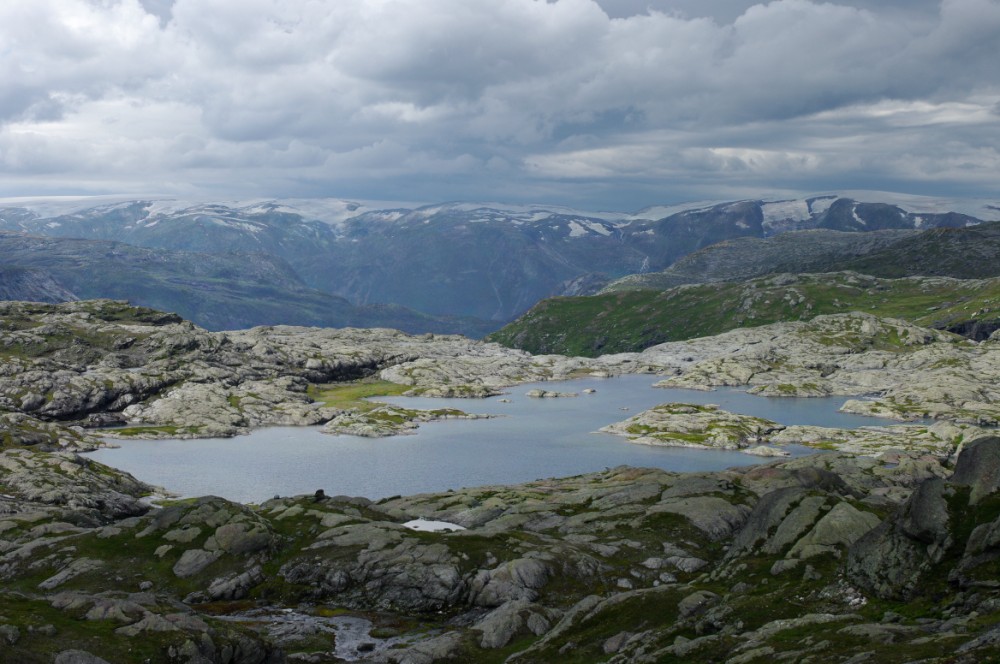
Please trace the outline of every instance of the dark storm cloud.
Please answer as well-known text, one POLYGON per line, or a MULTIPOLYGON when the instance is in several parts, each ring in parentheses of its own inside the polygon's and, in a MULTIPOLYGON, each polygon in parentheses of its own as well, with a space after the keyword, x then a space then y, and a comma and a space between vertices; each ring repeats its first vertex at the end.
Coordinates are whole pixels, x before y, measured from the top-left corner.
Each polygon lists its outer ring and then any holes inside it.
POLYGON ((756 3, 727 0, 558 0, 436 0, 38 0, 0 5, 0 170, 12 193, 28 193, 44 179, 77 190, 132 191, 168 188, 177 194, 371 196, 434 199, 547 197, 566 202, 599 196, 605 206, 631 207, 637 197, 671 199, 769 189, 864 187, 866 183, 891 182, 910 191, 960 189, 996 196, 1000 138, 1000 68, 996 68, 995 44, 1000 43, 1000 1, 990 0, 812 2, 795 0, 756 3))

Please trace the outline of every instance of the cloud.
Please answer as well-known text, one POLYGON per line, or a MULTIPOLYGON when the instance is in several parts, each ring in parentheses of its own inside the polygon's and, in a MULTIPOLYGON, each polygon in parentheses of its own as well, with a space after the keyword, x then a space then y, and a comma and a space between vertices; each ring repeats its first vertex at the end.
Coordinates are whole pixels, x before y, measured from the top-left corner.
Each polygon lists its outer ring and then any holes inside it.
POLYGON ((864 188, 868 182, 890 183, 905 190, 958 189, 996 197, 996 151, 988 146, 1000 144, 1000 70, 995 65, 995 44, 1000 43, 1000 1, 988 0, 814 2, 809 0, 777 0, 765 3, 728 0, 623 2, 582 0, 255 0, 35 0, 0 5, 0 172, 12 195, 64 185, 98 191, 150 191, 165 187, 225 196, 338 195, 435 200, 544 194, 569 203, 584 199, 621 207, 720 192, 766 188, 864 188))

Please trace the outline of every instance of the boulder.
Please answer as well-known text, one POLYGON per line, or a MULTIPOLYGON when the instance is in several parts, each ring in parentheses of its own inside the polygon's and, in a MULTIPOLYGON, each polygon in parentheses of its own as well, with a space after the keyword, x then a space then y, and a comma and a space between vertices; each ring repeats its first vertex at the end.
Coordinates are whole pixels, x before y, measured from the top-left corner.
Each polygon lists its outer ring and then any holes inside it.
POLYGON ((943 481, 935 479, 923 482, 892 519, 888 519, 856 541, 849 549, 846 572, 851 581, 885 599, 908 599, 918 587, 922 575, 933 565, 941 561, 951 544, 947 499, 955 491, 943 481))
POLYGON ((218 559, 222 555, 221 552, 212 552, 201 549, 188 549, 182 554, 180 558, 173 567, 173 573, 180 578, 185 578, 196 575, 218 559))
POLYGON ((671 499, 655 504, 648 509, 648 514, 663 513, 673 513, 686 517, 693 525, 707 534, 714 540, 721 540, 729 536, 743 525, 751 511, 749 506, 741 504, 734 504, 722 498, 714 496, 695 496, 687 498, 671 499))
POLYGON ((796 542, 789 551, 788 556, 803 559, 826 553, 837 553, 840 547, 848 547, 869 531, 879 525, 880 521, 874 514, 859 510, 846 502, 839 502, 819 520, 810 532, 796 542))
POLYGON ((497 606, 513 600, 525 600, 531 602, 538 598, 538 591, 549 579, 551 572, 548 565, 540 560, 521 558, 504 563, 493 569, 480 571, 473 579, 470 586, 471 602, 478 606, 497 606))
POLYGON ((976 504, 984 497, 991 494, 1000 489, 1000 437, 994 436, 987 436, 971 441, 963 446, 957 460, 954 473, 950 479, 950 483, 971 487, 970 504, 976 504))
POLYGON ((711 607, 718 602, 719 596, 712 592, 703 590, 691 594, 683 598, 678 604, 677 610, 679 619, 686 619, 702 615, 711 607))
POLYGON ((492 611, 472 627, 482 633, 480 644, 482 648, 493 649, 505 647, 516 635, 529 632, 539 637, 548 631, 559 613, 522 599, 506 602, 492 611))

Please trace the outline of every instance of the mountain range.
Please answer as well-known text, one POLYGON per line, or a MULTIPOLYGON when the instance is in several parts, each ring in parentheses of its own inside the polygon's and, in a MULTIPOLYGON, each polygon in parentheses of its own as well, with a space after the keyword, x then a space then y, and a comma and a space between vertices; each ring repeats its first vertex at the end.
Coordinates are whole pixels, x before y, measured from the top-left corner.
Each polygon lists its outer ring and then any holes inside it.
POLYGON ((213 330, 258 324, 397 325, 411 331, 453 331, 479 335, 520 315, 541 299, 555 295, 592 293, 617 279, 635 274, 681 283, 704 278, 672 269, 679 259, 722 242, 747 242, 777 237, 799 237, 796 253, 814 253, 827 262, 829 251, 817 245, 837 246, 843 256, 862 259, 924 229, 966 228, 1000 217, 1000 208, 981 202, 963 203, 851 193, 818 195, 801 199, 710 202, 646 209, 633 214, 581 211, 557 206, 448 203, 424 206, 358 203, 334 199, 199 203, 157 199, 0 201, 0 243, 7 267, 29 270, 76 297, 113 297, 175 311, 213 330))

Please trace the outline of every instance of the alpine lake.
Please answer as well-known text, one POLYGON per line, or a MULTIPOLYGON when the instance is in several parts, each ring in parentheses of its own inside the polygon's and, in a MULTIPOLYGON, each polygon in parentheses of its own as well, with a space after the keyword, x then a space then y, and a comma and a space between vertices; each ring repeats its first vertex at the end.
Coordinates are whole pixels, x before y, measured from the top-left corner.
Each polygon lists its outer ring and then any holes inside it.
MULTIPOLYGON (((372 499, 493 484, 512 484, 544 478, 570 476, 622 465, 659 468, 671 471, 712 471, 770 460, 735 451, 637 445, 617 436, 596 432, 602 427, 662 403, 716 404, 724 410, 766 418, 780 423, 849 428, 886 424, 885 420, 837 412, 845 397, 807 398, 760 397, 732 387, 706 391, 652 387, 662 376, 627 375, 611 378, 594 378, 516 385, 503 396, 484 399, 452 399, 409 397, 379 397, 374 400, 420 409, 453 408, 470 413, 495 415, 489 419, 435 421, 421 424, 413 435, 373 438, 322 433, 320 427, 271 427, 233 438, 108 441, 120 447, 97 450, 89 456, 183 497, 214 495, 245 503, 256 503, 272 497, 312 493, 321 488, 328 495, 364 496, 372 499), (535 387, 580 395, 575 397, 529 398, 524 394, 535 387)), ((783 448, 794 456, 816 452, 806 447, 788 446, 783 448)))

